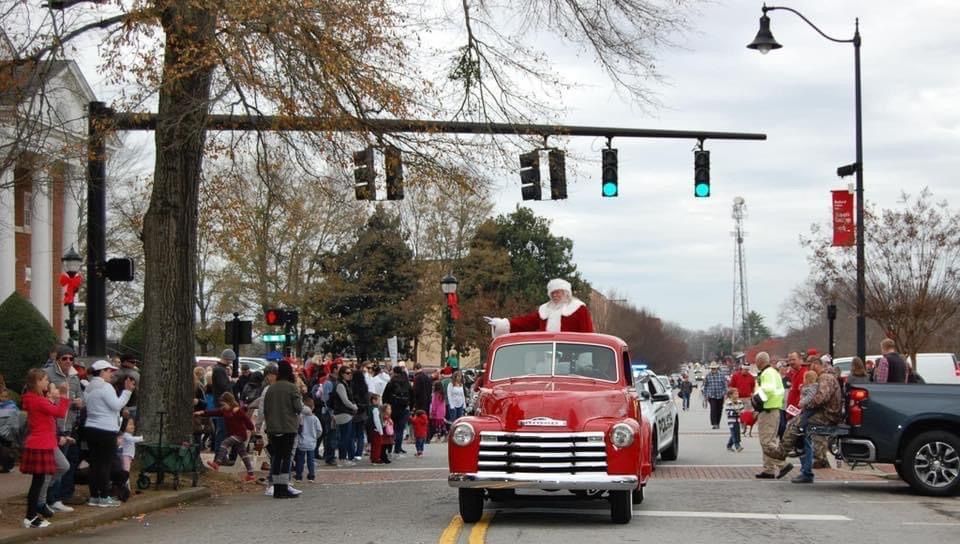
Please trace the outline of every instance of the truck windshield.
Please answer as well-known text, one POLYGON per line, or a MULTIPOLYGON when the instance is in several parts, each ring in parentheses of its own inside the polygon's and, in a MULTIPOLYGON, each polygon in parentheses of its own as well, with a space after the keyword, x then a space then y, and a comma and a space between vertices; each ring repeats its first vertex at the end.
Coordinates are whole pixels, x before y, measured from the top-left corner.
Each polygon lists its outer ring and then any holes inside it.
POLYGON ((612 381, 618 381, 618 373, 615 352, 608 347, 593 345, 562 343, 530 343, 504 346, 498 349, 494 355, 490 376, 491 381, 524 376, 575 376, 612 381))

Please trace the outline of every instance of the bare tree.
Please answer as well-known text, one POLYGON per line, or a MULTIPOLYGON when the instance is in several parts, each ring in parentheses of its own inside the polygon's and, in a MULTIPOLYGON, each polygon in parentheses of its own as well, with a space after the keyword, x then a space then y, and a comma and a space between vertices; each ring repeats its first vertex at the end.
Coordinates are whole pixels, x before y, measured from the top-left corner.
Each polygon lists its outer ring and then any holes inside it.
MULTIPOLYGON (((945 201, 935 202, 932 193, 926 187, 915 198, 903 192, 898 209, 887 209, 877 212, 872 205, 865 210, 866 294, 866 316, 876 321, 897 344, 902 351, 914 358, 957 312, 960 298, 960 214, 951 210, 945 201)), ((817 280, 826 284, 849 306, 855 299, 855 248, 832 248, 829 234, 818 225, 812 225, 810 237, 801 241, 810 252, 808 257, 817 280)))

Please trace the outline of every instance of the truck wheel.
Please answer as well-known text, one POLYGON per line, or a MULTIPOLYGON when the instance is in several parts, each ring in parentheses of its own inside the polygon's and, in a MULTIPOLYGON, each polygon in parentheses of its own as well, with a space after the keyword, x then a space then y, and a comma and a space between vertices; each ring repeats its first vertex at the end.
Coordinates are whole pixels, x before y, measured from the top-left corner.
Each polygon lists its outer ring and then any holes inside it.
POLYGON ((632 494, 632 502, 635 504, 641 504, 644 499, 644 486, 641 486, 631 492, 632 494))
POLYGON ((609 492, 609 498, 611 505, 611 519, 613 523, 622 524, 628 523, 632 518, 632 508, 633 502, 632 497, 633 491, 614 490, 609 492))
POLYGON ((673 439, 670 448, 661 453, 662 460, 669 461, 674 461, 678 458, 679 444, 679 423, 677 419, 674 424, 673 439))
POLYGON ((902 476, 912 488, 921 494, 932 496, 948 496, 960 491, 960 437, 950 432, 938 431, 928 431, 917 436, 905 448, 902 463, 902 476))
POLYGON ((473 523, 478 521, 482 517, 484 497, 483 490, 477 489, 459 489, 459 505, 460 515, 463 521, 467 523, 473 523))

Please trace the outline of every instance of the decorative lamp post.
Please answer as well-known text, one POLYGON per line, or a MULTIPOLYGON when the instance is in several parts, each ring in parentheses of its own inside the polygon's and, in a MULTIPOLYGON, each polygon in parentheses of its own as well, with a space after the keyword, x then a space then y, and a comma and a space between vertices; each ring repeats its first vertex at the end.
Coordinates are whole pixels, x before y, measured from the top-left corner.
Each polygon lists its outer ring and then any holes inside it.
POLYGON ((837 39, 827 35, 799 12, 791 8, 782 6, 768 6, 764 4, 762 8, 763 15, 760 19, 760 28, 754 40, 746 47, 765 53, 783 47, 774 38, 770 29, 770 20, 766 12, 777 10, 789 11, 799 17, 824 38, 837 43, 851 43, 854 47, 855 111, 855 144, 856 162, 852 165, 856 176, 856 298, 857 313, 856 326, 857 355, 864 360, 866 351, 865 332, 865 301, 864 222, 863 173, 862 138, 861 72, 860 65, 860 57, 861 37, 859 33, 859 20, 855 18, 855 30, 852 39, 837 39))
POLYGON ((442 340, 441 359, 441 367, 448 354, 448 350, 452 348, 453 322, 459 318, 459 311, 457 295, 458 280, 450 273, 449 273, 441 279, 440 284, 442 292, 445 298, 446 308, 446 314, 445 333, 442 340))
POLYGON ((82 258, 76 251, 72 245, 69 250, 63 255, 62 259, 63 271, 60 276, 59 283, 64 289, 63 305, 68 308, 68 316, 65 322, 68 333, 67 343, 71 348, 75 348, 76 332, 73 327, 76 323, 75 306, 76 294, 83 280, 79 272, 83 262, 82 258))

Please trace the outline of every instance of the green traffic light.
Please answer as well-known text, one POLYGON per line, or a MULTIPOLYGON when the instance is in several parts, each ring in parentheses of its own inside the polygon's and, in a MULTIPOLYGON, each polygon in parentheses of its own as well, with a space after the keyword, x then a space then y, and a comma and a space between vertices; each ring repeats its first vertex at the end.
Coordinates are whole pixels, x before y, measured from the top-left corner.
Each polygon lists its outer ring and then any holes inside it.
POLYGON ((602 184, 602 193, 603 197, 613 197, 618 196, 618 187, 617 183, 611 182, 606 182, 602 184))
POLYGON ((707 183, 697 183, 695 186, 695 196, 699 198, 700 197, 710 197, 710 185, 707 183))

